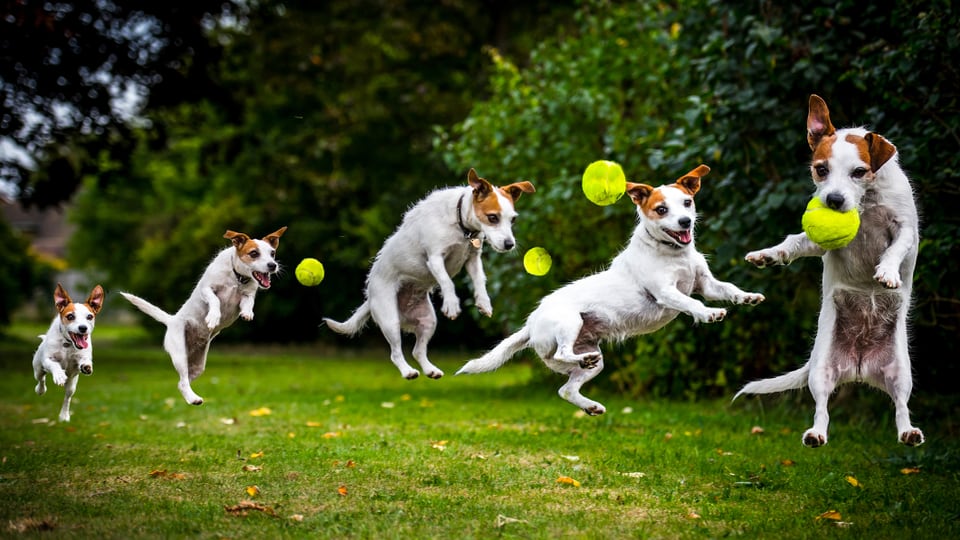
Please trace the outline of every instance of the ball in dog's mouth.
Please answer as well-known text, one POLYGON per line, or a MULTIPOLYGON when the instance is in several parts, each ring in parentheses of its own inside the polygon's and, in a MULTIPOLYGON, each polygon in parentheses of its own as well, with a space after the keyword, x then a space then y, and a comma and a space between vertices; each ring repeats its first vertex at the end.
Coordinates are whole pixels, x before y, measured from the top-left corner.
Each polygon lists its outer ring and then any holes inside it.
POLYGON ((271 287, 271 276, 269 273, 265 273, 254 271, 252 273, 253 277, 258 283, 261 288, 268 289, 271 287))
POLYGON ((76 349, 86 349, 89 345, 88 338, 88 334, 83 334, 70 332, 69 336, 72 342, 76 349))
POLYGON ((692 241, 692 233, 690 229, 683 230, 679 231, 675 231, 664 228, 663 230, 673 239, 680 245, 689 245, 692 241))

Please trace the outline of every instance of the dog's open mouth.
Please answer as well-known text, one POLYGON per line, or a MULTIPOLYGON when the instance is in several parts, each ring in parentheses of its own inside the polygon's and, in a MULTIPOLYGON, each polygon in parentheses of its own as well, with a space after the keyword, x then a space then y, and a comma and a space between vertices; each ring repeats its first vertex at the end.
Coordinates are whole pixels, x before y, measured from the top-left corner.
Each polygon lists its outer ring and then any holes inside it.
POLYGON ((69 337, 76 349, 86 349, 89 345, 88 338, 88 334, 84 334, 69 332, 69 337))
POLYGON ((681 245, 687 245, 691 243, 692 239, 692 233, 690 229, 679 231, 675 231, 664 228, 663 230, 674 240, 681 245))
POLYGON ((261 288, 268 289, 271 287, 271 276, 269 273, 265 273, 254 271, 252 273, 253 277, 258 283, 261 288))

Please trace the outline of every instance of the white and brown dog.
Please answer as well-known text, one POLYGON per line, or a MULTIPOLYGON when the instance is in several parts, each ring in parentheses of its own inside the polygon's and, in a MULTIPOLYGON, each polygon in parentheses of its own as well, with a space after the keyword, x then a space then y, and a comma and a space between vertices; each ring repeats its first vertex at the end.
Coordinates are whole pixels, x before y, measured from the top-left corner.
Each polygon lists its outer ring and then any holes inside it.
POLYGON ((245 234, 228 230, 224 235, 233 245, 222 250, 207 267, 189 298, 175 314, 171 315, 140 297, 124 292, 119 293, 140 310, 166 326, 164 345, 179 376, 178 388, 188 404, 200 405, 204 400, 192 390, 191 382, 204 372, 210 342, 224 329, 232 325, 239 317, 248 321, 254 318, 253 308, 257 290, 271 288, 271 276, 281 269, 275 258, 280 238, 288 227, 283 227, 261 239, 253 239, 245 234))
POLYGON ((33 357, 33 370, 37 381, 36 394, 43 395, 46 391, 46 373, 50 374, 54 383, 65 388, 65 396, 59 416, 60 421, 67 422, 71 419, 70 405, 78 383, 79 374, 92 375, 93 371, 92 339, 91 335, 95 325, 95 317, 102 308, 105 295, 101 285, 96 285, 84 303, 74 303, 62 286, 58 283, 54 293, 54 299, 58 314, 53 320, 47 333, 39 336, 41 343, 33 357))
POLYGON ((481 248, 484 240, 497 252, 510 251, 516 244, 512 230, 516 216, 515 203, 523 193, 531 193, 536 190, 530 182, 519 182, 497 188, 470 169, 468 173, 468 186, 435 190, 407 211, 398 229, 386 241, 374 260, 367 279, 366 301, 343 323, 325 317, 326 324, 337 333, 353 335, 360 331, 371 316, 390 345, 390 359, 406 379, 415 379, 420 373, 406 362, 401 347, 401 331, 412 331, 416 337, 413 355, 429 378, 443 377, 443 372, 429 361, 426 347, 436 328, 437 318, 429 295, 439 286, 443 301, 441 311, 452 320, 460 314, 460 304, 452 278, 465 266, 473 285, 476 304, 481 313, 490 316, 493 310, 486 288, 486 280, 481 261, 481 248))
POLYGON ((605 406, 581 395, 580 388, 604 369, 600 342, 621 339, 657 331, 682 313, 690 315, 696 323, 720 322, 726 315, 726 309, 709 307, 689 295, 695 292, 708 300, 730 301, 736 304, 757 304, 765 298, 760 294, 744 292, 734 285, 714 279, 704 256, 694 247, 694 227, 697 216, 693 197, 700 190, 701 178, 711 170, 702 164, 671 184, 656 188, 643 184, 627 183, 626 191, 636 205, 639 221, 626 248, 615 257, 607 270, 583 278, 559 289, 544 298, 528 318, 526 325, 480 358, 469 361, 457 373, 479 373, 493 370, 501 366, 520 350, 532 347, 548 367, 570 378, 559 390, 559 395, 592 416, 605 413, 605 406))
POLYGON ((881 136, 861 128, 837 129, 832 125, 826 103, 819 96, 811 95, 807 122, 808 142, 813 152, 811 170, 817 196, 828 207, 843 212, 855 209, 860 213, 861 224, 855 239, 844 248, 826 251, 815 244, 803 233, 790 235, 779 245, 746 254, 746 260, 760 267, 787 264, 800 257, 823 257, 822 302, 815 341, 809 360, 803 367, 780 376, 747 384, 736 394, 765 394, 808 386, 815 401, 814 424, 802 436, 803 445, 816 448, 828 443, 828 399, 836 387, 847 382, 863 382, 886 391, 894 401, 898 441, 908 445, 919 445, 925 441, 922 432, 911 425, 907 403, 912 389, 912 376, 907 339, 907 318, 919 241, 917 212, 909 179, 899 165, 896 147, 881 136))

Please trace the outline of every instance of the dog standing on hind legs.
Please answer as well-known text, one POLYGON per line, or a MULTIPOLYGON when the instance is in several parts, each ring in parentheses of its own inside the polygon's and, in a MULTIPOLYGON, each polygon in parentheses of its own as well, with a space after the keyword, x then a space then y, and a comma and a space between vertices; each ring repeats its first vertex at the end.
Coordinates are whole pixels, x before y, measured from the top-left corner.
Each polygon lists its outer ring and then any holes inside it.
POLYGON ((810 96, 807 122, 808 142, 813 153, 811 168, 817 196, 828 207, 843 212, 856 209, 860 212, 861 225, 855 238, 846 247, 827 251, 813 243, 804 233, 790 235, 781 244, 747 254, 745 259, 759 267, 788 264, 797 258, 819 256, 823 260, 822 303, 814 345, 808 362, 797 370, 769 379, 748 383, 735 395, 773 393, 808 386, 815 402, 814 425, 803 434, 802 443, 809 447, 819 447, 828 443, 828 400, 837 386, 847 382, 863 382, 884 390, 894 401, 899 443, 914 446, 924 443, 924 434, 911 424, 907 405, 912 389, 912 373, 908 349, 907 320, 919 241, 918 216, 909 180, 899 165, 896 147, 881 136, 861 128, 837 129, 832 125, 826 103, 817 95, 810 96))
POLYGON ((476 305, 482 314, 490 316, 493 310, 486 286, 481 257, 484 240, 497 252, 508 252, 517 245, 511 229, 517 215, 514 205, 523 193, 534 193, 533 183, 522 181, 497 188, 470 169, 468 173, 468 186, 440 189, 431 193, 407 211, 396 231, 387 239, 374 260, 367 278, 365 302, 343 323, 324 317, 324 322, 337 333, 352 335, 358 333, 370 317, 378 325, 390 347, 390 359, 404 378, 415 379, 420 373, 408 364, 402 352, 401 333, 405 330, 413 332, 417 338, 412 353, 428 378, 439 379, 444 373, 429 361, 426 348, 436 328, 437 318, 429 295, 439 286, 443 300, 441 311, 452 320, 460 314, 460 305, 452 279, 464 266, 473 284, 476 305))
POLYGON ((615 257, 607 270, 586 277, 562 287, 545 297, 527 319, 526 325, 480 358, 469 361, 457 373, 478 373, 496 370, 522 349, 532 347, 550 369, 568 376, 568 380, 558 391, 560 396, 591 415, 603 414, 606 409, 603 405, 580 394, 581 386, 603 371, 603 360, 600 343, 607 340, 620 340, 658 330, 683 313, 690 315, 696 323, 720 322, 726 315, 726 309, 707 306, 689 295, 694 292, 709 300, 729 301, 738 304, 757 304, 765 300, 762 294, 744 292, 734 285, 714 278, 704 256, 694 247, 694 225, 697 218, 693 197, 700 190, 701 178, 711 170, 705 165, 701 165, 672 184, 656 188, 643 184, 627 183, 626 191, 637 207, 638 223, 627 246, 615 257))
POLYGON ((275 258, 280 238, 288 227, 283 227, 261 239, 252 239, 246 234, 228 230, 224 235, 233 245, 220 251, 207 267, 190 296, 177 313, 172 315, 141 298, 125 292, 119 293, 142 311, 167 327, 163 344, 179 376, 178 388, 188 404, 201 405, 204 399, 193 391, 190 383, 203 373, 211 341, 224 329, 232 325, 237 319, 252 320, 255 295, 259 289, 270 289, 272 275, 281 269, 275 258))
POLYGON ((91 335, 94 328, 96 316, 102 308, 105 295, 101 285, 96 285, 84 303, 74 303, 63 287, 58 283, 54 293, 55 306, 58 312, 46 334, 39 336, 41 343, 33 357, 33 368, 37 384, 35 390, 38 395, 43 395, 46 391, 46 374, 49 372, 54 383, 64 387, 65 395, 59 417, 61 422, 69 422, 71 417, 70 406, 78 384, 79 374, 93 375, 92 342, 91 335))

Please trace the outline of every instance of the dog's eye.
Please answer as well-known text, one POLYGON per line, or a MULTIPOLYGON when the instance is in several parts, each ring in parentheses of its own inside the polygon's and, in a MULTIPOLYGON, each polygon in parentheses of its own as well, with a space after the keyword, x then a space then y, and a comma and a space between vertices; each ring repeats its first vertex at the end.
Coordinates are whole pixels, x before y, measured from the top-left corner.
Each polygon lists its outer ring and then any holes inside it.
POLYGON ((66 317, 67 320, 72 321, 76 319, 75 314, 71 313, 66 316, 66 317))
POLYGON ((859 167, 854 169, 851 173, 851 177, 855 179, 859 179, 863 177, 867 173, 867 169, 862 167, 859 167))
POLYGON ((488 214, 487 217, 488 221, 492 224, 498 224, 500 220, 500 219, 499 215, 495 214, 488 214))
POLYGON ((88 319, 86 320, 93 320, 93 318, 94 318, 92 314, 88 314, 86 318, 88 319))
POLYGON ((248 255, 251 259, 255 259, 259 257, 260 254, 259 253, 257 250, 253 250, 249 252, 248 255))
POLYGON ((813 168, 817 176, 821 178, 825 177, 828 175, 829 171, 828 167, 824 165, 817 165, 813 168))
POLYGON ((660 206, 655 209, 655 211, 658 215, 662 216, 668 213, 668 208, 664 206, 660 206))
POLYGON ((511 218, 511 224, 514 224, 516 222, 517 218, 516 216, 515 216, 511 218))
POLYGON ((276 251, 274 250, 272 250, 270 254, 271 258, 275 258, 276 251))
POLYGON ((693 202, 692 199, 686 199, 688 200, 684 200, 684 207, 688 208, 691 207, 693 202))

